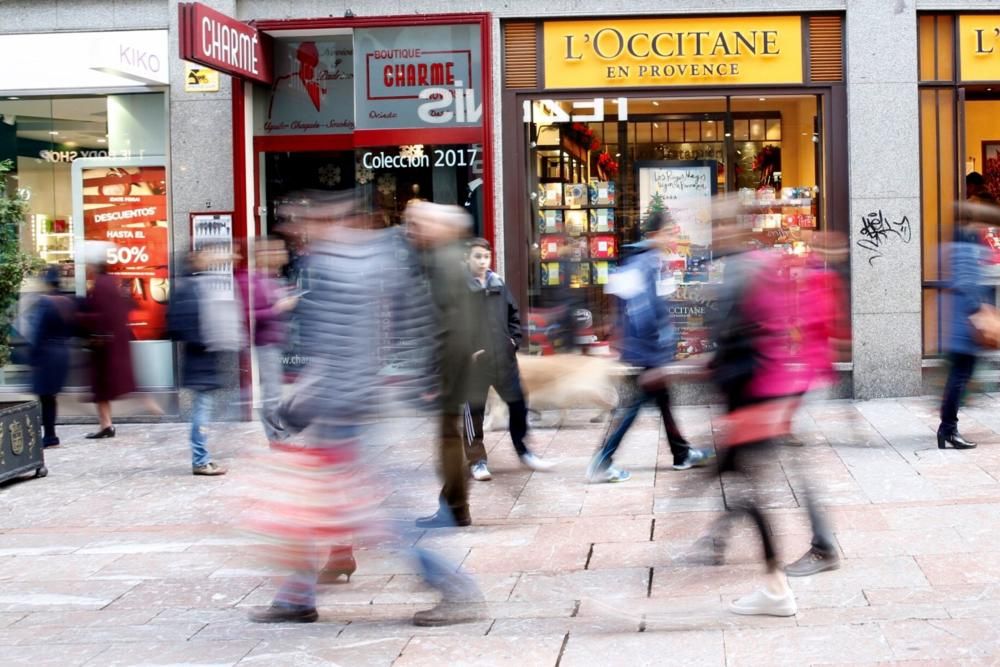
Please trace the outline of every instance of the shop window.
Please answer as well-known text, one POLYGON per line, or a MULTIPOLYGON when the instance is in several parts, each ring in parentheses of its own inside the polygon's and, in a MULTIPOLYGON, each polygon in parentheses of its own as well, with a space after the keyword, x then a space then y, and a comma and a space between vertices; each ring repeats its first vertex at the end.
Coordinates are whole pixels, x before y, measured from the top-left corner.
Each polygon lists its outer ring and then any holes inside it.
MULTIPOLYGON (((354 189, 386 226, 400 224, 406 205, 412 200, 430 200, 438 203, 465 206, 479 226, 482 218, 481 201, 482 150, 480 145, 416 145, 325 152, 267 153, 265 159, 268 230, 280 228, 281 204, 311 190, 337 191, 354 189)), ((538 145, 536 169, 552 178, 580 177, 579 160, 571 159, 556 146, 551 148, 538 145)))
MULTIPOLYGON (((166 110, 162 93, 116 95, 6 98, 0 101, 0 160, 12 161, 11 186, 27 200, 28 213, 19 230, 20 250, 60 269, 62 290, 70 294, 83 286, 82 269, 74 264, 78 240, 115 228, 123 238, 136 225, 167 231, 166 205, 155 207, 158 214, 142 222, 98 223, 86 214, 82 220, 74 219, 73 163, 82 158, 119 158, 126 162, 132 158, 166 156, 166 110)), ((122 253, 120 263, 123 286, 137 302, 129 319, 136 341, 157 340, 164 336, 165 311, 169 290, 168 231, 162 233, 162 244, 146 243, 122 253)), ((37 277, 29 277, 22 286, 13 332, 14 362, 0 371, 0 385, 27 385, 30 371, 25 364, 33 307, 43 287, 37 277)), ((87 383, 82 364, 76 364, 68 385, 78 387, 87 383)), ((168 348, 152 365, 171 366, 172 354, 168 348)), ((103 205, 117 210, 129 205, 107 200, 103 205)), ((165 187, 165 175, 161 168, 156 180, 165 187)), ((150 376, 139 372, 140 384, 150 376)), ((104 185, 105 194, 111 193, 112 185, 104 185)), ((87 206, 100 206, 100 202, 88 202, 87 206)), ((147 237, 160 239, 160 235, 150 233, 147 237)), ((147 199, 141 206, 153 207, 147 199)), ((155 380, 158 386, 169 384, 155 380)))
MULTIPOLYGON (((583 327, 583 342, 606 342, 613 329, 614 308, 603 287, 631 244, 641 239, 641 224, 652 211, 668 210, 678 225, 677 246, 664 263, 662 281, 681 340, 678 357, 704 352, 708 344, 704 323, 706 286, 720 278, 721 263, 716 261, 712 238, 713 195, 729 193, 740 202, 739 221, 753 230, 755 242, 802 258, 809 252, 809 235, 825 226, 819 178, 823 143, 819 131, 817 95, 740 98, 661 99, 654 103, 641 99, 629 100, 628 120, 603 125, 603 140, 585 133, 571 123, 551 125, 560 134, 559 151, 564 159, 581 164, 579 170, 558 172, 541 168, 551 149, 529 145, 529 201, 531 225, 529 259, 529 321, 532 353, 552 353, 566 341, 545 334, 566 307, 574 311, 583 327), (624 137, 624 143, 609 143, 608 137, 624 137), (676 189, 681 182, 690 184, 691 191, 676 189)), ((609 103, 605 106, 606 118, 618 112, 609 103)), ((528 135, 538 131, 528 123, 528 135)))

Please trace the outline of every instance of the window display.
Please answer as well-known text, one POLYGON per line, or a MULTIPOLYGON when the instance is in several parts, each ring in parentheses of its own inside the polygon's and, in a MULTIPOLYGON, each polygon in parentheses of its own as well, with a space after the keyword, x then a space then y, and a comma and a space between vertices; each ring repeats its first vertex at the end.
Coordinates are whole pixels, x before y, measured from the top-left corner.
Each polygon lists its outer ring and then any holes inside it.
MULTIPOLYGON (((592 323, 579 339, 586 343, 607 341, 613 333, 614 305, 602 288, 633 244, 641 239, 641 225, 651 212, 668 211, 676 227, 676 242, 664 259, 658 293, 667 301, 679 336, 678 359, 708 351, 708 334, 705 322, 711 284, 720 282, 724 261, 712 242, 718 195, 727 195, 739 205, 735 220, 751 232, 753 246, 773 248, 799 258, 809 253, 810 233, 824 228, 822 189, 818 95, 768 97, 728 97, 692 99, 627 99, 627 107, 621 99, 594 100, 603 106, 602 122, 559 121, 558 107, 568 114, 582 102, 541 100, 525 104, 529 145, 531 229, 529 292, 529 322, 549 323, 556 312, 569 307, 579 320, 592 323)), ((547 353, 559 350, 540 327, 531 337, 533 353, 547 353)))
MULTIPOLYGON (((95 160, 142 160, 166 155, 166 104, 163 93, 148 92, 108 95, 10 96, 0 102, 0 160, 10 160, 13 166, 9 183, 26 200, 28 212, 17 233, 20 250, 60 269, 61 289, 68 293, 83 286, 83 270, 74 262, 84 237, 114 242, 118 247, 111 263, 138 306, 131 313, 132 332, 138 342, 161 339, 169 288, 169 225, 165 167, 146 169, 93 168, 80 173, 80 183, 74 183, 74 166, 93 165, 95 160), (74 201, 74 185, 82 186, 80 202, 74 201)), ((33 276, 22 284, 13 339, 23 346, 30 331, 31 311, 41 286, 33 276)), ((1 369, 0 385, 24 385, 27 381, 27 367, 14 364, 1 369)), ((172 351, 158 348, 147 367, 172 369, 172 351)), ((88 382, 83 374, 70 375, 71 387, 88 382)), ((168 386, 166 379, 155 386, 168 386)), ((140 356, 148 353, 134 350, 140 356)))

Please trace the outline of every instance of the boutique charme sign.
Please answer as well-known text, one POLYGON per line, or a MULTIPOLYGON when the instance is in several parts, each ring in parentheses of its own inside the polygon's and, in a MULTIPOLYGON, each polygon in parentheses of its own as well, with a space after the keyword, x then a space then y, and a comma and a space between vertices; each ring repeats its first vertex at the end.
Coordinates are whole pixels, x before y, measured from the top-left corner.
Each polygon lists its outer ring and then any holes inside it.
POLYGON ((596 20, 546 22, 544 28, 545 84, 547 88, 569 88, 698 85, 723 85, 801 83, 803 79, 802 23, 799 17, 777 16, 753 16, 734 18, 596 20))
POLYGON ((961 81, 1000 81, 1000 15, 961 15, 958 20, 961 73, 961 81))
POLYGON ((471 24, 458 24, 356 29, 354 33, 355 110, 357 129, 392 129, 430 127, 481 127, 483 112, 483 82, 480 26, 471 24))

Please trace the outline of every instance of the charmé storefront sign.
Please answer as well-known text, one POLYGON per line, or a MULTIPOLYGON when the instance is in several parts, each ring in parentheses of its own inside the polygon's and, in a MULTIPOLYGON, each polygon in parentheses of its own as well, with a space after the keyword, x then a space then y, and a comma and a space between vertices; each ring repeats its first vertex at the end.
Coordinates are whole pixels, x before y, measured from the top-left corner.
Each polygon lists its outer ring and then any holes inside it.
POLYGON ((686 18, 661 18, 614 20, 555 21, 544 23, 545 88, 591 88, 661 86, 788 84, 803 83, 803 31, 801 18, 796 16, 745 16, 740 17, 686 18))

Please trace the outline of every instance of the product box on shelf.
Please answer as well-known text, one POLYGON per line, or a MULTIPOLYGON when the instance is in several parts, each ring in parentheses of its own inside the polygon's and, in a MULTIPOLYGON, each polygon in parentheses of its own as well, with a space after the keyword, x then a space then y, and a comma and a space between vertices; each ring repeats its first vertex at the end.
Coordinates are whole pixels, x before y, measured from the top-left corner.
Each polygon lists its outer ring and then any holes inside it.
POLYGON ((586 185, 581 183, 574 183, 572 184, 565 184, 564 188, 564 205, 571 207, 579 207, 587 205, 588 201, 588 189, 586 185))
POLYGON ((564 231, 563 222, 563 211, 560 209, 551 209, 549 210, 540 210, 538 213, 538 224, 539 232, 544 234, 561 233, 564 231))
POLYGON ((561 283, 560 262, 544 262, 541 264, 542 278, 542 285, 547 286, 559 286, 561 283))
POLYGON ((588 231, 588 211, 584 210, 569 210, 564 212, 564 226, 567 234, 573 236, 578 236, 584 234, 588 231))
POLYGON ((613 235, 596 235, 590 237, 590 256, 595 259, 613 259, 617 257, 617 252, 616 237, 613 235))
POLYGON ((590 210, 590 232, 615 232, 615 213, 614 209, 608 208, 598 208, 590 210))
POLYGON ((579 237, 577 238, 569 238, 567 241, 567 254, 569 258, 574 261, 580 261, 588 259, 589 255, 588 244, 588 237, 579 237))
POLYGON ((565 242, 564 236, 542 236, 540 239, 540 256, 542 260, 558 260, 562 252, 565 242))
POLYGON ((563 187, 561 183, 547 183, 538 185, 538 204, 543 207, 548 206, 560 206, 563 202, 563 187))
POLYGON ((605 181, 591 180, 589 188, 590 205, 605 205, 614 206, 616 201, 616 194, 615 183, 612 181, 605 181))
POLYGON ((590 262, 580 262, 582 263, 570 265, 569 273, 570 287, 576 288, 586 286, 590 284, 590 262))
POLYGON ((607 284, 610 273, 616 264, 612 262, 600 260, 592 262, 592 268, 593 284, 598 285, 603 285, 607 284))

